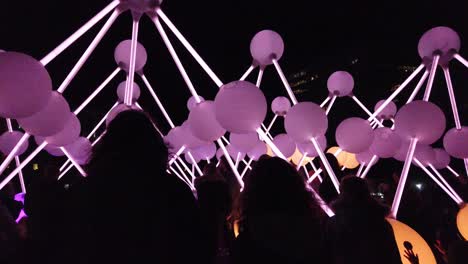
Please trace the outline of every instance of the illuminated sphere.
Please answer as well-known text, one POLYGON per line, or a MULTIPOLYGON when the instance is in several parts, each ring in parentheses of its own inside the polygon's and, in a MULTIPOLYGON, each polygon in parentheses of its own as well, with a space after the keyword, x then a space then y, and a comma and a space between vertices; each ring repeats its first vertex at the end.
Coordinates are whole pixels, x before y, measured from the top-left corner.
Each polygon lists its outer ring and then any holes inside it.
POLYGON ((88 138, 82 137, 80 137, 72 143, 68 145, 65 146, 65 148, 73 157, 77 162, 78 164, 83 165, 87 164, 88 161, 92 153, 92 145, 88 138))
POLYGON ((405 105, 398 111, 395 117, 395 132, 400 135, 403 140, 408 140, 412 138, 418 138, 418 143, 427 144, 432 144, 440 138, 444 132, 446 125, 446 119, 441 109, 436 105, 430 102, 422 101, 414 101, 405 105))
POLYGON ((301 160, 302 160, 302 163, 301 162, 300 166, 303 166, 307 164, 311 161, 311 158, 307 156, 303 160, 301 159, 303 158, 303 154, 296 148, 295 152, 293 154, 290 158, 292 163, 295 163, 293 164, 298 165, 301 160))
POLYGON ((234 133, 242 134, 254 131, 260 127, 266 116, 267 110, 267 102, 263 92, 250 82, 244 81, 233 81, 233 82, 223 85, 216 96, 214 102, 216 118, 220 125, 228 131, 234 133))
POLYGON ((433 164, 435 159, 435 154, 431 146, 422 144, 418 144, 418 146, 417 146, 414 154, 414 158, 415 158, 419 161, 426 167, 430 164, 433 164))
POLYGON ((9 118, 15 118, 15 119, 28 117, 45 108, 50 99, 52 88, 52 81, 46 69, 40 62, 25 54, 14 52, 0 52, 0 117, 9 118))
POLYGON ((216 150, 216 145, 212 142, 210 142, 206 144, 193 149, 191 149, 191 152, 194 157, 194 158, 199 159, 204 159, 204 160, 213 158, 216 154, 217 148, 216 150))
MULTIPOLYGON (((403 162, 406 160, 406 156, 409 148, 409 141, 402 141, 400 147, 393 157, 395 159, 403 162)), ((428 145, 422 144, 417 144, 415 150, 414 158, 415 156, 416 158, 416 153, 423 151, 423 149, 428 145)), ((421 162, 422 164, 422 161, 421 162)))
POLYGON ((252 58, 253 56, 254 63, 264 66, 272 64, 272 59, 279 60, 283 54, 284 48, 284 42, 279 34, 271 30, 262 30, 255 35, 251 41, 250 46, 250 50, 252 58))
POLYGON ((340 166, 344 166, 345 163, 347 158, 350 153, 349 153, 345 151, 344 150, 340 151, 338 155, 335 155, 335 154, 340 148, 336 146, 332 147, 330 147, 327 151, 327 153, 333 154, 337 159, 338 163, 340 166))
POLYGON ((431 62, 435 52, 439 52, 441 56, 439 63, 441 65, 446 65, 453 57, 453 53, 458 52, 460 48, 460 39, 458 34, 452 29, 447 27, 440 26, 431 29, 424 33, 420 39, 418 45, 418 50, 419 56, 423 59, 430 59, 431 62))
MULTIPOLYGON (((393 101, 390 101, 385 107, 377 116, 378 119, 390 120, 392 117, 393 119, 397 111, 397 107, 393 101)), ((374 108, 374 113, 385 101, 386 100, 382 100, 378 101, 374 108)))
MULTIPOLYGON (((297 147, 300 152, 303 153, 307 153, 307 156, 310 157, 315 157, 319 155, 316 150, 312 142, 303 142, 301 143, 297 143, 297 147)), ((324 152, 327 146, 327 142, 326 137, 322 135, 322 136, 317 137, 316 139, 321 150, 324 152)))
POLYGON ((348 152, 355 153, 359 153, 367 150, 372 143, 374 135, 371 127, 368 121, 361 118, 354 117, 343 120, 339 125, 336 130, 335 137, 336 135, 336 140, 340 148, 348 152))
POLYGON ((296 145, 292 138, 287 134, 282 133, 284 134, 279 134, 273 138, 273 142, 276 146, 281 152, 287 158, 293 155, 296 149, 296 145))
POLYGON ((379 160, 378 156, 371 165, 370 163, 372 159, 375 154, 368 150, 369 151, 360 152, 362 153, 357 153, 356 156, 357 161, 361 164, 365 164, 366 166, 373 165, 378 162, 378 158, 379 160))
POLYGON ((224 153, 222 149, 220 148, 219 148, 216 153, 216 157, 219 161, 224 155, 224 153))
POLYGON ((291 103, 290 103, 289 99, 283 96, 278 96, 280 97, 277 97, 272 101, 271 108, 274 114, 280 116, 285 116, 291 107, 291 103))
POLYGON ((153 11, 159 6, 160 6, 163 0, 122 0, 120 1, 124 4, 131 10, 138 13, 143 13, 141 14, 148 12, 153 11))
MULTIPOLYGON (((191 110, 197 103, 194 97, 192 95, 187 102, 187 107, 190 112, 191 110)), ((201 96, 199 96, 199 97, 201 101, 202 102, 206 100, 201 96)))
POLYGON ((355 154, 351 153, 347 153, 346 156, 346 158, 343 164, 344 167, 348 169, 353 169, 359 166, 360 163, 358 161, 355 154))
POLYGON ((195 161, 195 163, 192 160, 188 154, 189 153, 185 153, 184 156, 185 161, 190 164, 193 165, 197 163, 200 162, 201 158, 194 154, 193 150, 191 153, 195 161))
POLYGON ((302 102, 293 106, 288 112, 285 118, 284 125, 285 129, 287 133, 294 141, 298 143, 305 142, 310 142, 311 139, 324 135, 328 127, 328 122, 327 117, 324 110, 318 105, 314 103, 310 102, 302 102))
POLYGON ((182 129, 181 140, 183 140, 183 144, 188 148, 196 148, 204 146, 210 144, 210 142, 204 141, 193 135, 191 128, 190 130, 190 125, 188 121, 185 121, 181 126, 182 129))
MULTIPOLYGON (((123 82, 122 82, 118 85, 117 92, 119 103, 120 103, 124 102, 126 85, 126 81, 125 81, 123 82)), ((139 99, 141 91, 140 92, 140 88, 135 82, 133 85, 133 90, 132 103, 136 102, 139 99)))
POLYGON ((185 144, 184 141, 183 135, 184 133, 183 129, 179 126, 172 128, 164 138, 164 142, 168 145, 170 152, 176 152, 185 144))
POLYGON ((70 117, 70 108, 67 102, 60 93, 53 91, 46 106, 42 109, 31 116, 17 120, 20 125, 24 130, 33 135, 38 136, 42 136, 44 137, 53 135, 57 133, 62 130, 70 117))
POLYGON ((45 139, 50 145, 60 147, 65 146, 72 143, 79 138, 80 133, 81 131, 81 127, 79 119, 73 113, 69 113, 69 117, 63 129, 59 132, 51 136, 46 137, 45 139))
MULTIPOLYGON (((128 72, 129 71, 130 63, 131 39, 125 40, 119 43, 116 48, 114 52, 114 58, 117 64, 124 70, 128 72)), ((141 71, 145 65, 147 60, 147 53, 143 45, 137 42, 136 54, 135 67, 135 72, 141 71)))
POLYGON ((457 215, 457 216, 456 220, 458 229, 460 233, 465 240, 468 240, 468 205, 467 207, 466 204, 461 207, 457 215))
POLYGON ((119 113, 130 110, 138 110, 140 109, 133 105, 132 106, 128 106, 125 104, 119 104, 110 111, 106 119, 106 126, 110 126, 109 125, 112 121, 119 113))
POLYGON ((221 126, 217 120, 215 112, 215 103, 212 101, 205 101, 196 105, 190 112, 188 119, 189 127, 193 135, 198 138, 204 141, 213 141, 218 139, 225 134, 226 130, 221 126))
POLYGON ((380 158, 388 158, 393 157, 398 150, 401 144, 401 140, 399 135, 395 133, 392 129, 385 127, 381 127, 374 130, 374 138, 370 147, 369 148, 370 152, 376 155, 380 158))
POLYGON ((405 253, 405 248, 404 244, 406 241, 411 243, 414 253, 418 255, 419 259, 419 263, 430 264, 435 264, 437 263, 433 253, 430 247, 424 239, 415 231, 411 228, 405 224, 401 222, 394 219, 387 218, 387 220, 390 224, 393 230, 394 236, 399 250, 402 263, 409 264, 410 262, 404 257, 405 253))
POLYGON ((256 132, 248 132, 250 133, 243 134, 239 134, 231 133, 229 139, 230 139, 230 143, 242 152, 246 153, 248 152, 257 145, 259 141, 260 141, 256 132))
MULTIPOLYGON (((20 140, 23 137, 24 133, 18 131, 14 131, 10 132, 7 131, 0 136, 0 150, 5 156, 9 154, 20 140)), ((30 143, 26 140, 23 144, 18 150, 15 154, 15 156, 18 156, 23 154, 27 149, 30 143)))
POLYGON ((345 71, 337 71, 330 75, 330 76, 327 81, 327 87, 330 93, 339 97, 342 97, 347 96, 351 94, 354 86, 354 81, 352 75, 345 71))
POLYGON ((434 153, 434 162, 432 165, 437 169, 443 169, 450 165, 450 161, 451 159, 449 155, 444 149, 439 148, 435 148, 433 149, 434 153))
POLYGON ((261 156, 266 154, 267 152, 267 145, 264 143, 260 141, 247 153, 248 157, 256 161, 261 156))
POLYGON ((58 147, 53 146, 49 145, 47 145, 44 149, 46 152, 53 156, 58 157, 65 156, 65 155, 62 150, 58 147))
POLYGON ((235 162, 239 155, 239 160, 241 160, 245 158, 246 153, 245 153, 241 151, 231 144, 230 144, 226 146, 226 148, 230 156, 233 160, 235 162))
POLYGON ((450 129, 445 135, 443 140, 443 144, 446 151, 453 157, 461 159, 468 158, 468 127, 464 126, 459 130, 455 128, 450 129))

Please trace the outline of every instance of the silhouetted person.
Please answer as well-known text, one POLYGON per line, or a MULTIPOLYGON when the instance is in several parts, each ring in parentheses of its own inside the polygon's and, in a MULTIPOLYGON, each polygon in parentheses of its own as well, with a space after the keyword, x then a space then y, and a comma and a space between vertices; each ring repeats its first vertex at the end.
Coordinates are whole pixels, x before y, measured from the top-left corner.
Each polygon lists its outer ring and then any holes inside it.
MULTIPOLYGON (((330 203, 338 197, 338 193, 325 167, 320 160, 320 168, 322 169, 322 173, 321 173, 323 181, 319 187, 319 194, 325 202, 330 203)), ((342 177, 342 172, 337 159, 333 154, 325 153, 326 157, 339 182, 342 177)))
POLYGON ((363 179, 353 176, 347 176, 343 178, 340 187, 340 196, 332 205, 335 212, 335 216, 329 219, 326 236, 328 241, 328 249, 333 259, 333 263, 339 264, 346 263, 393 263, 402 263, 393 232, 392 228, 389 223, 384 219, 389 211, 372 198, 369 192, 367 184, 363 179))
POLYGON ((68 235, 70 228, 67 222, 70 203, 70 195, 57 179, 59 170, 56 162, 52 161, 48 161, 44 167, 41 167, 41 174, 31 178, 25 198, 24 210, 28 217, 27 221, 28 237, 28 253, 24 255, 28 256, 28 263, 62 263, 64 258, 66 258, 68 235))
POLYGON ((166 174, 168 159, 168 149, 154 125, 144 112, 137 111, 126 111, 119 114, 109 125, 105 134, 95 148, 87 168, 88 176, 76 197, 78 208, 75 223, 77 227, 75 259, 82 263, 202 263, 202 248, 198 210, 195 199, 190 189, 175 176, 166 174))
POLYGON ((199 177, 195 182, 195 186, 198 194, 198 201, 200 208, 200 212, 203 231, 209 256, 209 263, 229 263, 231 254, 230 249, 233 239, 233 234, 228 227, 227 218, 231 210, 232 203, 228 185, 225 178, 218 172, 215 163, 205 165, 203 172, 203 176, 199 177))
POLYGON ((451 264, 458 264, 467 263, 468 259, 468 241, 460 241, 462 240, 454 242, 450 245, 448 252, 448 263, 451 264))
POLYGON ((245 186, 241 196, 241 210, 240 233, 236 241, 235 253, 236 263, 288 263, 292 264, 307 263, 325 263, 324 251, 322 237, 322 221, 324 216, 322 210, 307 189, 303 179, 289 163, 277 157, 272 158, 263 156, 255 165, 249 176, 245 178, 245 186))

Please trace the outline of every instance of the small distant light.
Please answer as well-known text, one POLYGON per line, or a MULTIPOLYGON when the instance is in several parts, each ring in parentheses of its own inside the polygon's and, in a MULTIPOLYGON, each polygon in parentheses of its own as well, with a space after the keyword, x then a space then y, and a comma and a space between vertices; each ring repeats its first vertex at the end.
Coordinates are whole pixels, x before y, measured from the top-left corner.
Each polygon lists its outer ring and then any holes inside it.
POLYGON ((422 189, 422 184, 420 183, 416 184, 415 183, 415 187, 420 190, 422 189))
POLYGON ((39 167, 37 163, 34 163, 33 166, 33 170, 35 171, 39 169, 39 167))

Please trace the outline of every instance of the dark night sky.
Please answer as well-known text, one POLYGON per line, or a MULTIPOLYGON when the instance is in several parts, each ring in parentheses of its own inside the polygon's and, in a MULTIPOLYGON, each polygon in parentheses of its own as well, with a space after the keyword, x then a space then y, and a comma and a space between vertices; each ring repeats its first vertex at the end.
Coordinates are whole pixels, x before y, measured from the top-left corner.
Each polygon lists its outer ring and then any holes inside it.
MULTIPOLYGON (((355 93, 370 107, 378 100, 388 96, 392 85, 404 80, 405 76, 390 76, 387 70, 402 65, 416 66, 421 62, 417 52, 417 44, 420 37, 426 30, 436 26, 449 26, 459 33, 462 40, 461 54, 468 57, 466 39, 468 35, 467 1, 270 1, 262 0, 240 1, 186 1, 168 0, 163 2, 162 8, 205 60, 225 83, 240 77, 250 64, 249 43, 254 34, 263 29, 272 29, 281 34, 285 42, 285 52, 280 62, 287 76, 304 68, 312 68, 321 74, 316 89, 306 92, 299 100, 322 101, 326 93, 326 79, 334 70, 347 70, 349 60, 359 58, 360 66, 352 72, 356 83, 355 93), (381 83, 389 84, 385 88, 381 83)), ((1 49, 24 52, 40 59, 106 5, 110 1, 6 1, 2 6, 0 22, 1 49)), ((141 20, 139 40, 147 49, 150 59, 145 69, 146 74, 177 124, 181 123, 189 114, 184 104, 190 95, 155 28, 148 18, 141 20)), ((116 67, 113 57, 114 48, 120 41, 131 37, 131 21, 128 11, 119 18, 64 94, 73 109, 97 87, 116 67)), ((101 22, 47 66, 57 88, 104 22, 101 22)), ((115 87, 125 78, 121 73, 79 117, 82 123, 82 134, 86 134, 116 100, 115 87)), ((174 36, 169 34, 199 93, 206 98, 213 99, 218 89, 191 57, 176 40, 174 36)), ((453 63, 453 79, 462 121, 467 119, 467 71, 457 63, 453 63)), ((355 115, 364 117, 364 113, 357 108, 346 98, 334 108, 335 114, 328 135, 332 141, 335 125, 345 118, 355 115)), ((286 95, 282 83, 270 66, 266 71, 262 89, 270 101, 277 95, 286 95)), ((447 115, 448 127, 454 127, 442 74, 439 72, 431 99, 443 107, 447 115)), ((168 128, 148 93, 144 89, 140 102, 157 119, 165 132, 168 128)), ((409 91, 401 98, 407 98, 409 91)), ((143 84, 137 77, 137 83, 143 84)))

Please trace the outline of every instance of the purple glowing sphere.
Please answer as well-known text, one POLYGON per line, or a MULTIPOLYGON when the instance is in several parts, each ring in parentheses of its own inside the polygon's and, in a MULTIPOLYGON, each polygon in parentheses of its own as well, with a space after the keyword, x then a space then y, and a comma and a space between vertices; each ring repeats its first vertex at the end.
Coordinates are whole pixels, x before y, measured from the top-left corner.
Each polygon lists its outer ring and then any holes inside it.
POLYGON ((372 159, 373 158, 375 154, 373 153, 369 150, 362 152, 356 154, 356 158, 357 160, 360 164, 364 164, 367 166, 371 166, 377 163, 379 158, 377 157, 372 164, 370 164, 372 159))
MULTIPOLYGON (((397 107, 393 101, 390 101, 385 107, 377 116, 378 119, 390 120, 392 117, 393 119, 397 111, 397 107)), ((374 112, 375 111, 385 102, 385 100, 381 100, 379 101, 378 101, 374 108, 374 112)))
POLYGON ((92 153, 92 145, 90 141, 86 138, 82 137, 80 137, 72 143, 64 147, 68 151, 78 164, 83 165, 87 164, 92 153))
MULTIPOLYGON (((118 99, 119 103, 120 103, 124 102, 126 86, 126 81, 119 83, 117 90, 118 99)), ((137 101, 139 99, 141 91, 139 86, 135 83, 133 84, 133 88, 132 103, 133 103, 137 101)))
POLYGON ((189 127, 193 135, 201 140, 206 141, 213 141, 218 139, 225 134, 226 131, 220 124, 217 120, 215 112, 215 102, 211 101, 204 101, 194 106, 190 112, 188 119, 189 127))
MULTIPOLYGON (((194 97, 192 95, 187 102, 187 107, 190 112, 192 109, 197 103, 194 97)), ((206 100, 201 96, 199 96, 199 97, 202 102, 206 100)))
MULTIPOLYGON (((125 40, 120 42, 116 48, 114 52, 114 58, 117 64, 124 70, 128 72, 129 71, 130 63, 131 40, 125 40)), ((143 45, 137 42, 136 56, 135 65, 135 71, 137 72, 142 70, 146 63, 147 59, 147 53, 143 45)))
POLYGON ((432 144, 440 138, 444 132, 446 125, 446 119, 441 109, 436 105, 430 102, 422 101, 414 101, 403 106, 397 113, 395 117, 395 132, 400 135, 403 140, 409 140, 412 138, 418 138, 418 143, 425 144, 432 144))
POLYGON ((337 71, 330 75, 330 76, 327 81, 327 87, 330 93, 330 94, 335 95, 339 97, 349 96, 352 92, 354 87, 354 81, 352 75, 345 71, 337 71))
POLYGON ((67 122, 64 127, 61 131, 51 136, 46 137, 45 139, 48 143, 49 144, 53 146, 60 147, 65 146, 72 143, 79 138, 80 133, 81 131, 81 127, 79 119, 73 113, 69 113, 69 117, 67 122))
POLYGON ((230 143, 242 152, 246 153, 250 151, 251 149, 257 145, 260 140, 256 132, 248 132, 250 133, 241 134, 231 133, 229 139, 230 139, 230 143))
POLYGON ((246 154, 253 160, 258 160, 261 156, 266 154, 268 149, 267 148, 266 144, 260 141, 246 154))
POLYGON ((294 153, 296 149, 296 145, 293 139, 287 134, 282 133, 284 134, 279 134, 273 138, 273 142, 280 151, 285 157, 291 157, 294 153))
POLYGON ((139 14, 143 14, 147 12, 151 12, 155 10, 161 4, 163 0, 121 0, 120 2, 126 7, 127 7, 132 11, 139 14))
POLYGON ((278 96, 280 97, 277 97, 273 100, 271 105, 271 109, 275 115, 281 116, 285 116, 291 107, 291 103, 290 103, 289 99, 283 96, 278 96))
POLYGON ((184 145, 188 148, 195 148, 200 147, 206 145, 207 145, 211 142, 209 142, 202 140, 195 136, 193 134, 188 121, 185 121, 181 126, 182 130, 181 136, 181 140, 182 140, 184 145))
POLYGON ((369 148, 372 143, 374 135, 371 127, 368 121, 361 118, 354 117, 343 120, 339 125, 336 130, 335 137, 336 135, 336 140, 341 149, 351 153, 359 153, 365 151, 369 148))
POLYGON ((49 102, 52 90, 52 81, 45 67, 38 61, 28 55, 16 52, 0 52, 0 117, 9 118, 26 118, 42 110, 49 102))
POLYGON ((370 152, 376 155, 380 158, 388 158, 393 157, 400 147, 401 143, 401 139, 399 135, 395 133, 392 129, 385 127, 381 127, 374 130, 374 138, 372 143, 369 148, 370 152))
MULTIPOLYGON (((8 155, 13 149, 20 140, 23 137, 24 133, 18 131, 14 131, 10 132, 7 131, 0 136, 0 150, 4 155, 8 155)), ((27 149, 30 143, 26 140, 23 144, 18 150, 15 154, 15 156, 18 156, 23 154, 27 149)))
POLYGON ((279 34, 271 30, 262 30, 255 35, 251 41, 250 45, 250 49, 251 55, 255 63, 264 66, 272 64, 272 59, 279 60, 284 52, 284 42, 279 34))
POLYGON ((450 161, 451 159, 449 154, 443 149, 439 148, 435 148, 433 149, 434 153, 434 161, 432 165, 437 169, 443 169, 450 165, 450 161))
POLYGON ((439 62, 440 65, 446 65, 453 58, 453 54, 458 52, 460 48, 460 39, 458 34, 453 29, 446 27, 440 26, 431 29, 424 33, 420 39, 418 45, 418 51, 419 55, 423 60, 427 60, 431 62, 435 52, 439 52, 441 56, 439 62))
POLYGON ((170 152, 175 152, 179 150, 183 145, 184 147, 184 141, 183 134, 185 133, 182 127, 178 126, 173 128, 172 128, 164 138, 165 143, 167 144, 170 150, 170 152))
POLYGON ((468 127, 464 126, 459 130, 455 128, 450 129, 445 135, 443 140, 443 144, 445 149, 451 156, 456 158, 463 159, 468 158, 468 127))
POLYGON ((216 118, 221 126, 230 132, 241 134, 251 132, 257 130, 261 125, 267 114, 267 102, 263 92, 250 82, 244 81, 236 81, 223 85, 216 96, 214 101, 216 118))
POLYGON ((64 127, 70 117, 70 108, 67 102, 60 93, 53 91, 46 106, 42 109, 31 116, 24 118, 18 120, 18 122, 23 129, 29 133, 36 136, 40 136, 44 137, 53 135, 61 131, 64 127))
POLYGON ((299 143, 306 142, 310 142, 311 139, 324 135, 328 127, 328 122, 327 117, 324 110, 318 105, 314 103, 310 102, 302 102, 293 106, 288 112, 285 118, 284 125, 286 131, 288 135, 292 137, 295 142, 299 143))
POLYGON ((420 162, 426 167, 430 164, 433 164, 435 160, 435 153, 432 148, 431 146, 423 144, 419 144, 415 150, 414 157, 416 159, 420 162))
MULTIPOLYGON (((297 143, 297 147, 302 154, 308 153, 307 154, 307 156, 310 157, 316 157, 319 155, 316 150, 312 142, 304 142, 300 143, 297 143)), ((316 139, 321 150, 324 152, 327 146, 327 144, 326 137, 323 135, 316 138, 316 139)))
POLYGON ((245 158, 246 155, 247 154, 241 151, 231 144, 230 144, 226 146, 226 148, 231 158, 235 161, 238 159, 241 160, 245 158))
POLYGON ((217 151, 216 146, 213 142, 211 142, 204 145, 200 146, 196 148, 191 149, 191 152, 193 156, 199 159, 204 159, 204 160, 208 159, 212 159, 216 154, 217 151))

